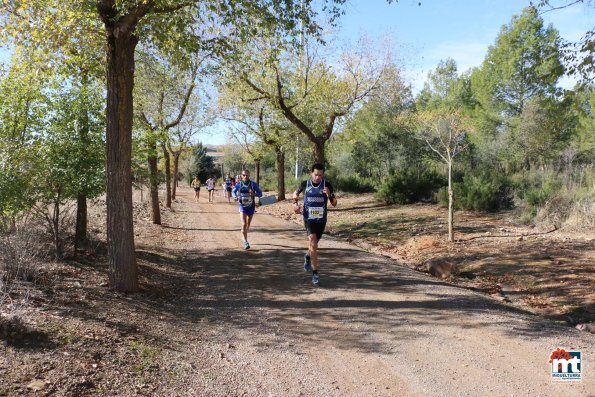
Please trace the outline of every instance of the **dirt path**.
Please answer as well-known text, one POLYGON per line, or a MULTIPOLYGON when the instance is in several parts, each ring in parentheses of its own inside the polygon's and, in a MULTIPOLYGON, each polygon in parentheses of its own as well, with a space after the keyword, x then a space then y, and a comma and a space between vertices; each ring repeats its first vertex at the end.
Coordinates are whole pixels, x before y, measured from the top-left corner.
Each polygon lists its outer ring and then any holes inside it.
MULTIPOLYGON (((203 191, 199 204, 193 200, 191 190, 181 188, 173 213, 167 214, 163 228, 148 228, 143 236, 137 236, 137 248, 145 294, 129 297, 106 293, 95 299, 94 308, 70 314, 79 317, 82 333, 96 335, 79 348, 78 357, 64 361, 63 366, 82 379, 65 390, 57 386, 58 370, 49 368, 42 377, 48 380, 47 395, 261 396, 522 396, 595 396, 595 368, 589 364, 595 356, 595 336, 555 324, 472 291, 466 290, 399 266, 396 262, 362 251, 345 242, 325 235, 320 245, 322 287, 313 287, 301 264, 307 237, 298 225, 257 212, 249 237, 252 250, 241 250, 237 205, 229 205, 218 195, 216 204, 208 204, 203 191), (581 351, 585 362, 581 383, 551 383, 549 356, 557 347, 581 351), (91 364, 84 374, 77 374, 86 356, 91 364)), ((7 351, 5 366, 24 364, 17 352, 7 351)), ((55 347, 50 353, 33 358, 38 361, 66 353, 55 347)), ((0 365, 0 378, 11 374, 0 365)))
POLYGON ((548 370, 549 354, 558 347, 579 349, 585 357, 595 357, 594 336, 553 325, 542 319, 474 293, 425 276, 326 236, 321 243, 321 288, 312 287, 301 263, 306 241, 304 232, 298 226, 257 212, 249 237, 252 248, 249 252, 241 250, 237 207, 220 201, 213 205, 192 202, 189 192, 183 191, 181 198, 187 207, 176 216, 193 242, 186 246, 188 261, 200 281, 199 288, 183 290, 186 299, 177 302, 178 308, 193 327, 207 323, 219 342, 219 370, 211 381, 198 385, 196 392, 205 387, 206 394, 263 396, 296 395, 319 396, 486 395, 587 395, 595 393, 595 377, 590 367, 586 367, 583 382, 575 384, 552 384, 548 370))

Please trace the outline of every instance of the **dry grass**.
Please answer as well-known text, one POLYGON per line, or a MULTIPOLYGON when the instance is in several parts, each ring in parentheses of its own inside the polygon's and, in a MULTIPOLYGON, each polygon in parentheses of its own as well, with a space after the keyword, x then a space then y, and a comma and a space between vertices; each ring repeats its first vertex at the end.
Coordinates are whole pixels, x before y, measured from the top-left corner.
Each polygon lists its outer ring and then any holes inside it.
POLYGON ((588 230, 595 230, 595 197, 592 197, 575 202, 571 207, 569 213, 562 226, 564 229, 577 231, 588 230))

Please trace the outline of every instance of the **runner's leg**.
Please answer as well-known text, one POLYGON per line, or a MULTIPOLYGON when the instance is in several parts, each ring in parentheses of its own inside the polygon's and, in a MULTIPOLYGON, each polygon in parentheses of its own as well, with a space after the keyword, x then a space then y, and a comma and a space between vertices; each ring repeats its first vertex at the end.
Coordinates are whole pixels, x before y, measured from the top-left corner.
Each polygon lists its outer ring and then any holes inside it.
POLYGON ((248 215, 243 212, 240 212, 241 217, 242 221, 242 232, 243 240, 244 242, 248 241, 247 236, 248 231, 251 218, 252 217, 248 215))
POLYGON ((247 215, 247 228, 246 232, 248 232, 250 228, 251 222, 253 218, 253 214, 249 214, 251 215, 247 215))
POLYGON ((317 254, 318 244, 318 239, 316 234, 314 233, 308 235, 309 243, 308 254, 310 257, 312 269, 315 271, 318 269, 318 258, 317 254))

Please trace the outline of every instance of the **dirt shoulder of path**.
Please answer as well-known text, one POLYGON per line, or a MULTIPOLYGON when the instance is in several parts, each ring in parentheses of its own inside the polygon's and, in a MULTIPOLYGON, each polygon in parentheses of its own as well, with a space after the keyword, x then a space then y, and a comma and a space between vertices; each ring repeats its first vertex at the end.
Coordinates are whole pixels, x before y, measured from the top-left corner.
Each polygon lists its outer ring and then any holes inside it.
MULTIPOLYGON (((430 204, 398 205, 385 205, 369 194, 339 194, 337 207, 330 210, 327 232, 331 235, 343 238, 368 251, 392 258, 413 269, 425 272, 437 269, 436 275, 449 282, 491 295, 504 302, 510 303, 572 326, 595 322, 595 232, 576 232, 560 230, 540 230, 520 224, 511 212, 484 214, 461 211, 455 213, 455 243, 449 243, 446 238, 447 230, 446 209, 430 204)), ((294 214, 291 200, 260 207, 260 211, 302 224, 301 215, 294 214)))

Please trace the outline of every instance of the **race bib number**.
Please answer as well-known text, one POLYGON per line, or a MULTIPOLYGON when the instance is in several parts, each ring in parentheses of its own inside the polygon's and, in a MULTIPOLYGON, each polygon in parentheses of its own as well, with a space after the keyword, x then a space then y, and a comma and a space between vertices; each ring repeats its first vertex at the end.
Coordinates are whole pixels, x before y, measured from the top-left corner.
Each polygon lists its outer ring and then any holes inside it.
POLYGON ((309 207, 308 210, 308 219, 322 219, 324 216, 324 207, 309 207))
POLYGON ((241 197, 240 198, 240 202, 242 205, 243 206, 248 207, 246 206, 251 206, 253 202, 253 198, 250 196, 243 196, 241 197))

